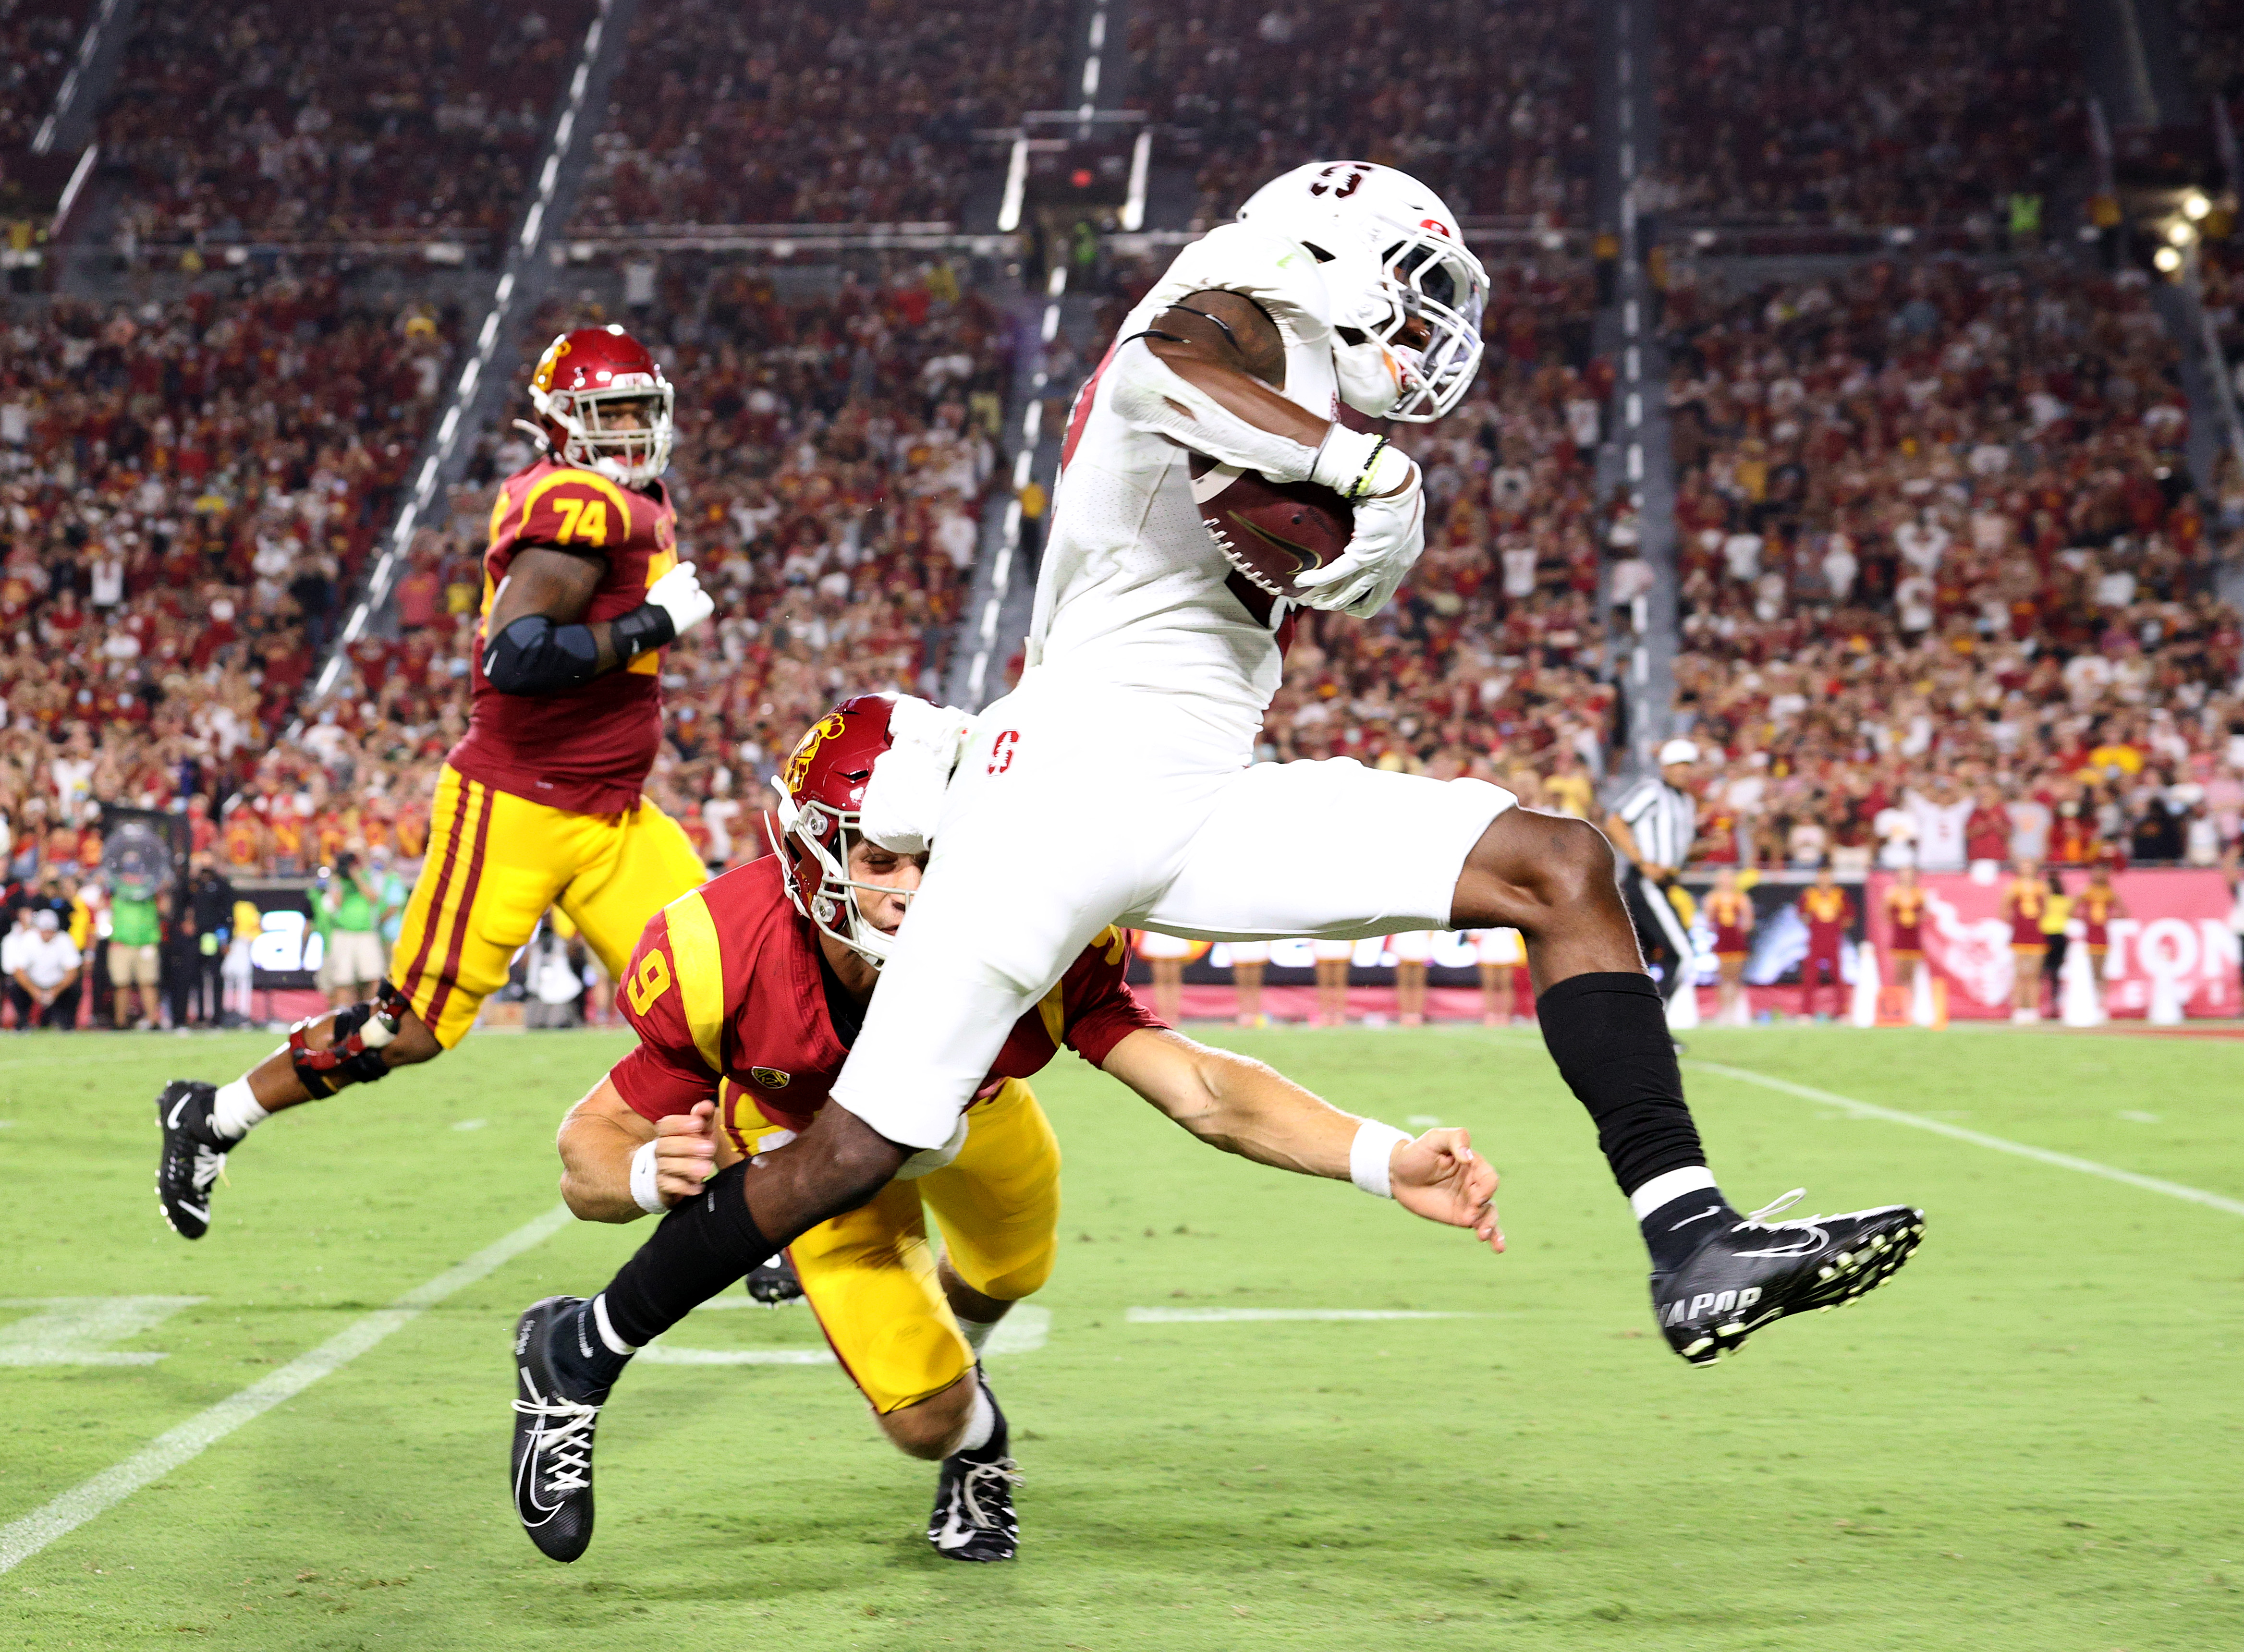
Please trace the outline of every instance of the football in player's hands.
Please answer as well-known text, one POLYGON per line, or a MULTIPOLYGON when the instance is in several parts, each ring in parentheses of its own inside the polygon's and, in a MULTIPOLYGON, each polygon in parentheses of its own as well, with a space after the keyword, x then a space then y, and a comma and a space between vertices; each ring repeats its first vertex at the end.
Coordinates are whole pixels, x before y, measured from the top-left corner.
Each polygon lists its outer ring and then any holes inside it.
POLYGON ((1257 588, 1273 596, 1297 599, 1302 593, 1294 582, 1296 575, 1328 564, 1342 555, 1354 534, 1354 510, 1336 491, 1313 482, 1276 483, 1256 473, 1194 453, 1190 459, 1191 489, 1203 522, 1222 556, 1257 588))

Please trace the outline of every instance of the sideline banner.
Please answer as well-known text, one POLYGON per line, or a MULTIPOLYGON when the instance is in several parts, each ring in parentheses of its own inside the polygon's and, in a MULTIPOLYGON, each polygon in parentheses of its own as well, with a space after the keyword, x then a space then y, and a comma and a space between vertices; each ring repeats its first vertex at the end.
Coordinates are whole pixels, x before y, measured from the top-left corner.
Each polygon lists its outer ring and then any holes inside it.
MULTIPOLYGON (((2154 976, 2171 977, 2187 1015, 2226 1018, 2240 1015, 2235 940, 2227 921, 2233 901, 2224 874, 2212 868, 2155 868, 2115 872, 2112 882, 2130 914, 2110 924, 2110 944, 2101 973, 2106 1009, 2116 1017, 2146 1015, 2154 976)), ((1928 897, 1921 932, 1928 965, 1948 982, 1949 1014, 1955 1018, 2008 1018, 2015 978, 2009 925, 2000 917, 2002 892, 2010 874, 2005 871, 1985 881, 1970 873, 1923 873, 1919 880, 1928 897)), ((1891 985, 1890 930, 1882 896, 1894 880, 1889 873, 1873 873, 1868 887, 1868 936, 1878 946, 1881 975, 1891 985)), ((2065 893, 2076 898, 2087 883, 2085 870, 2059 869, 2065 893)), ((2070 931, 2077 946, 2083 932, 2077 916, 2070 931)))

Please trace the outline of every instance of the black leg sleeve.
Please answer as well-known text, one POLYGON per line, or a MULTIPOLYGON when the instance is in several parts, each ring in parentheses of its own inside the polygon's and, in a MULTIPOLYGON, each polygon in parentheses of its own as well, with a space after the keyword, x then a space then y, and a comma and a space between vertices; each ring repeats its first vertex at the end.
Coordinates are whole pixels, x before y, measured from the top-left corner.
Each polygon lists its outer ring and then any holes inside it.
POLYGON ((1578 974, 1551 986, 1536 1003, 1543 1035, 1561 1074, 1597 1124, 1601 1147, 1625 1195, 1666 1171, 1704 1163, 1703 1150, 1683 1096, 1680 1069, 1665 1018, 1663 1000, 1649 978, 1631 971, 1578 974))
POLYGON ((605 1289, 605 1301, 611 1324, 620 1338, 634 1347, 642 1346, 683 1319, 695 1307, 722 1291, 779 1249, 763 1237, 748 1209, 742 1187, 749 1165, 745 1160, 727 1168, 706 1183, 702 1194, 673 1208, 605 1289))

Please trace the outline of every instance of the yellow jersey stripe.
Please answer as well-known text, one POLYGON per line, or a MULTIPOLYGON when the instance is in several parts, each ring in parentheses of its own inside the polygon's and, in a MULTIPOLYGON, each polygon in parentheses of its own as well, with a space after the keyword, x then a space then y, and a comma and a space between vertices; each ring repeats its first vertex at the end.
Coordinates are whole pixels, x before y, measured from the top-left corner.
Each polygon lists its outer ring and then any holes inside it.
POLYGON ((683 1008, 697 1050, 710 1070, 722 1075, 721 1042, 725 999, 720 947, 713 916, 701 893, 696 890, 673 901, 666 910, 669 941, 683 1008))
POLYGON ((590 486, 605 495, 618 510, 622 530, 615 540, 618 544, 628 539, 631 529, 631 509, 623 490, 608 479, 594 472, 573 468, 557 470, 535 482, 524 494, 516 532, 525 531, 534 503, 545 493, 559 486, 572 482, 590 486))
POLYGON ((1065 1022, 1064 998, 1064 983, 1057 983, 1039 1002, 1038 1008, 1044 1028, 1056 1051, 1061 1048, 1065 1022))

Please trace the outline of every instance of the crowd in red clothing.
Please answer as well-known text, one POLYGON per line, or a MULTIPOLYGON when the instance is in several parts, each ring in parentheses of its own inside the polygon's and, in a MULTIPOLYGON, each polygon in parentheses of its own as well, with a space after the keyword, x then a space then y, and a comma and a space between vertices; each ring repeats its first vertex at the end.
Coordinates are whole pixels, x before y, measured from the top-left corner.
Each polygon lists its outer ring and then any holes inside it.
POLYGON ((580 232, 622 225, 960 222, 970 170, 996 151, 975 149, 974 132, 1056 105, 1071 11, 1056 0, 979 0, 941 9, 907 6, 897 0, 781 0, 747 10, 713 0, 650 0, 637 11, 626 64, 612 96, 615 111, 598 140, 598 158, 571 226, 580 232))
POLYGON ((0 154, 27 147, 51 109, 58 90, 77 53, 91 6, 86 0, 6 0, 0 3, 0 154))
POLYGON ((1922 5, 1902 10, 1869 0, 1827 0, 1773 8, 1762 0, 1703 0, 1664 10, 1662 170, 1655 205, 1693 219, 1855 224, 2011 224, 2011 196, 2032 197, 2037 242, 2040 206, 2086 146, 2083 81, 2069 10, 2019 0, 1971 6, 1922 5))
MULTIPOLYGON (((326 280, 282 279, 231 297, 202 291, 178 302, 99 309, 62 303, 11 325, 0 381, 0 816, 38 827, 17 840, 80 827, 90 799, 159 808, 191 795, 222 799, 267 763, 318 767, 303 752, 269 756, 335 628, 340 602, 391 511, 394 491, 430 411, 450 323, 418 305, 355 299, 326 280)), ((352 776, 339 772, 321 783, 348 790, 352 776)))
POLYGON ((1874 263, 1822 281, 1758 287, 1683 281, 1668 293, 1684 646, 1676 668, 1680 711, 1696 736, 1724 754, 1703 812, 1707 856, 1810 865, 1836 853, 1895 863, 1926 846, 1930 811, 1982 809, 1993 857, 2079 860, 2130 850, 2139 858, 2210 860, 2237 839, 2244 738, 2237 617, 2211 590, 2221 530, 2183 478, 2187 418, 2167 341, 2138 276, 2107 277, 2049 262, 2006 270, 1935 263, 1874 263))
POLYGON ((455 0, 418 0, 376 8, 307 8, 194 0, 186 5, 142 6, 99 131, 105 166, 123 178, 122 226, 140 241, 320 240, 373 232, 507 231, 524 211, 545 138, 577 61, 593 9, 590 0, 538 0, 526 7, 495 8, 455 0))
POLYGON ((1468 218, 1508 217, 1554 226, 1586 224, 1591 171, 1591 10, 1584 0, 1544 6, 1490 6, 1458 0, 1383 0, 1344 8, 1271 5, 1264 0, 1217 0, 1213 4, 1132 10, 1127 44, 1133 71, 1132 102, 1162 128, 1163 153, 1199 157, 1200 219, 1221 222, 1266 178, 1310 159, 1366 158, 1408 170, 1442 193, 1452 210, 1468 218))

